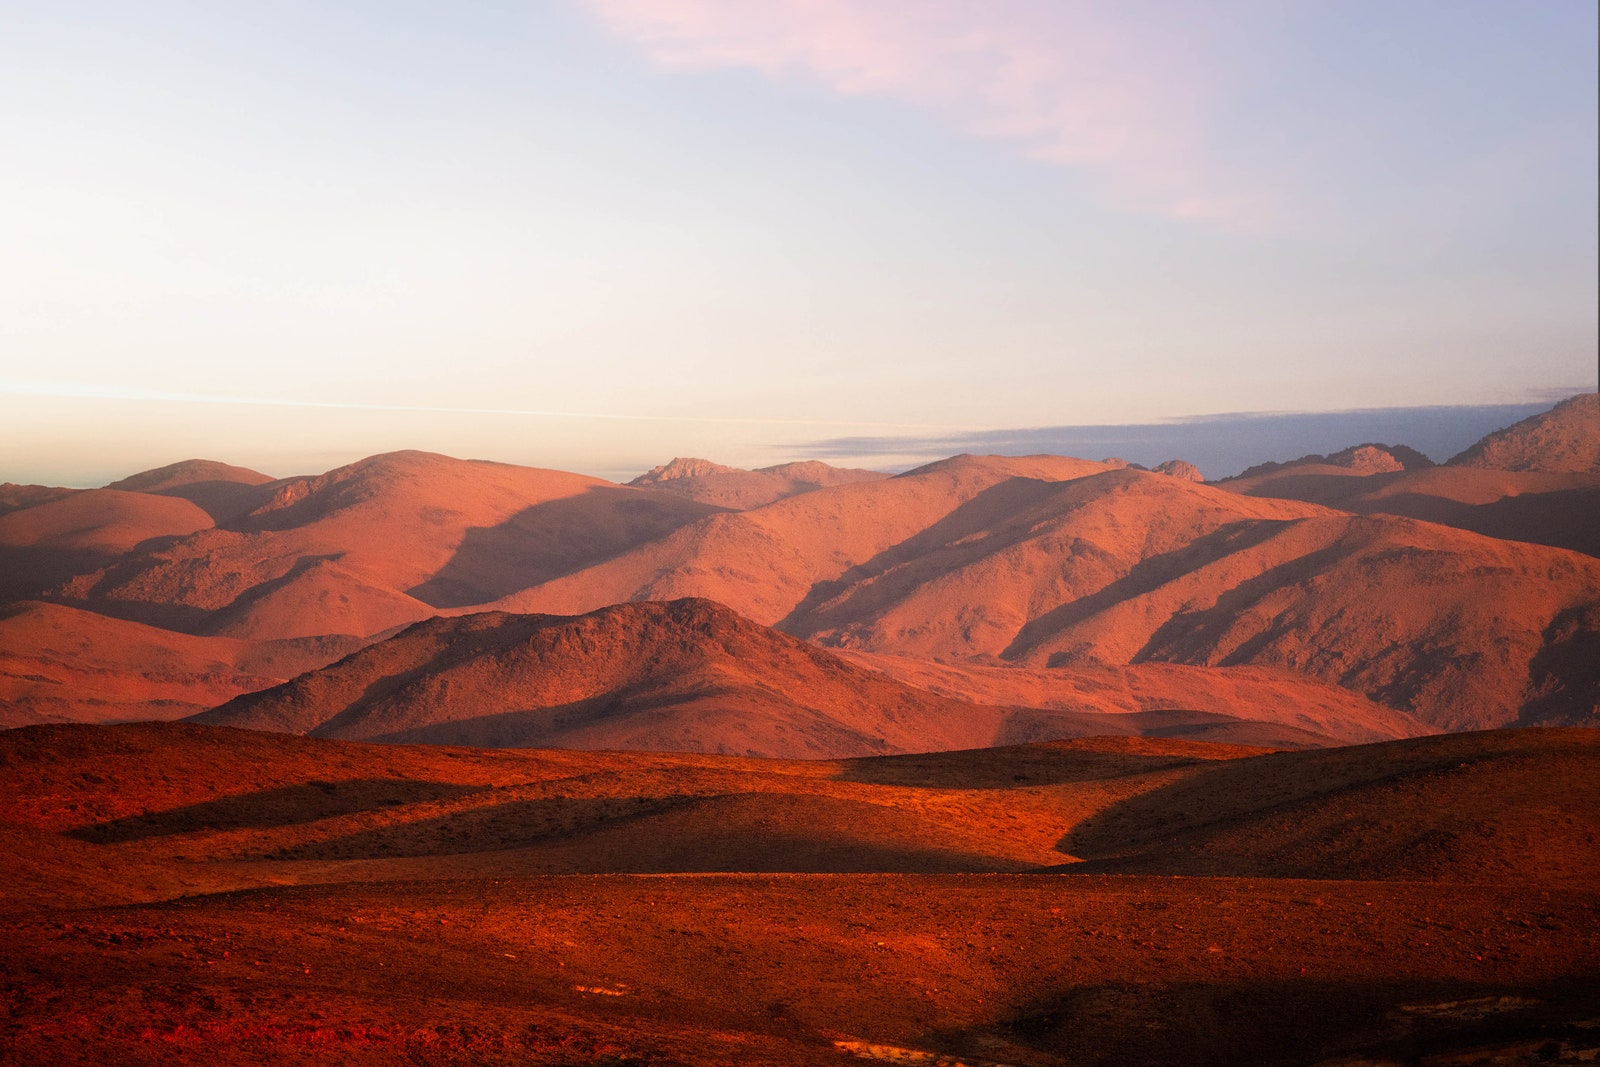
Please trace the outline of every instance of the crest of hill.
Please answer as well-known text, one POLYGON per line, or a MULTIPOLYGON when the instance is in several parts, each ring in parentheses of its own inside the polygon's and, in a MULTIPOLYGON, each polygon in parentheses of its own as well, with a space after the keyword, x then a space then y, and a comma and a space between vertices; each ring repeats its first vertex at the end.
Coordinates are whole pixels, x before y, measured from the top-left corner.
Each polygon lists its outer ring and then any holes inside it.
POLYGON ((1251 479, 1287 470, 1361 476, 1387 472, 1423 470, 1436 465, 1427 456, 1404 445, 1392 446, 1380 443, 1364 443, 1328 455, 1310 454, 1288 462, 1267 462, 1250 467, 1232 479, 1223 479, 1220 484, 1227 484, 1240 479, 1251 479))
POLYGON ((1205 482, 1204 477, 1196 466, 1186 461, 1174 459, 1163 462, 1152 468, 1153 472, 1192 482, 1205 482))
POLYGON ((803 461, 750 470, 728 467, 703 459, 679 457, 632 480, 628 486, 668 492, 705 503, 736 510, 744 510, 824 487, 879 480, 890 477, 882 472, 833 467, 819 461, 803 461))
POLYGON ((164 543, 213 526, 212 519, 200 508, 187 500, 109 489, 96 489, 46 497, 39 502, 0 514, 0 601, 28 600, 72 576, 107 564, 151 543, 164 543))
MULTIPOLYGON (((490 601, 523 586, 591 565, 716 511, 710 506, 569 473, 410 452, 378 455, 324 474, 264 484, 268 499, 217 529, 171 541, 74 578, 57 591, 61 599, 107 613, 196 632, 260 639, 343 633, 368 634, 432 615, 439 608, 490 601)), ((128 493, 146 501, 170 498, 128 493)))
POLYGON ((926 465, 890 478, 831 487, 793 496, 747 511, 712 515, 597 565, 527 589, 489 606, 504 610, 579 614, 610 604, 636 600, 666 600, 689 596, 711 598, 762 624, 772 625, 791 613, 817 583, 831 581, 958 512, 981 510, 993 521, 999 521, 1013 496, 1002 484, 1065 481, 1109 470, 1105 464, 1057 456, 989 457, 962 455, 926 465))
POLYGON ((1448 466, 1500 470, 1563 473, 1600 473, 1600 394, 1590 392, 1578 395, 1563 401, 1547 411, 1490 434, 1449 460, 1448 466))
POLYGON ((189 500, 202 508, 218 523, 224 523, 253 509, 265 501, 269 494, 260 488, 275 479, 256 471, 209 460, 191 459, 136 474, 109 484, 105 488, 177 497, 189 500))
POLYGON ((352 740, 536 747, 704 752, 790 758, 817 758, 986 746, 1022 736, 1058 737, 1097 733, 1252 737, 1262 743, 1298 746, 1335 743, 1331 735, 1288 723, 1243 723, 1240 715, 1151 712, 1141 717, 1092 714, 1083 709, 1017 709, 973 704, 906 686, 875 670, 858 667, 810 644, 752 622, 711 601, 687 599, 672 602, 619 604, 580 617, 480 614, 430 620, 276 688, 243 696, 193 719, 198 722, 352 740))
POLYGON ((71 495, 81 491, 69 488, 31 484, 21 484, 6 482, 0 484, 0 515, 71 495))
POLYGON ((354 639, 317 638, 259 643, 212 637, 198 637, 87 612, 60 604, 26 602, 0 609, 0 728, 40 722, 100 722, 179 718, 209 708, 240 694, 268 687, 325 664, 360 647, 354 639))
POLYGON ((252 486, 274 481, 272 477, 250 469, 204 459, 189 459, 138 473, 108 484, 105 488, 158 494, 202 483, 226 482, 252 486))
POLYGON ((1547 545, 1600 556, 1600 474, 1497 470, 1459 466, 1435 466, 1426 469, 1351 477, 1346 474, 1290 467, 1221 484, 1229 490, 1253 496, 1300 500, 1359 514, 1389 513, 1441 524, 1497 538, 1547 545))

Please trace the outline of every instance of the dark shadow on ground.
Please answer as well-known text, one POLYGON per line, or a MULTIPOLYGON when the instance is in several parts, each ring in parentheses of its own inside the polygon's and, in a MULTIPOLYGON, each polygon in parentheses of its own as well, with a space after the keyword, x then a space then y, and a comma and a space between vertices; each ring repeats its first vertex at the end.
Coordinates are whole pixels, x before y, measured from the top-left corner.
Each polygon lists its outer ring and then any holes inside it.
POLYGON ((838 779, 869 784, 935 789, 1008 789, 1112 779, 1207 763, 1199 758, 1171 755, 1146 755, 1056 747, 1046 744, 937 753, 875 757, 841 761, 838 779))
POLYGON ((127 817, 71 831, 68 835, 95 844, 112 844, 207 830, 265 829, 301 824, 356 812, 443 799, 475 792, 485 787, 400 779, 362 779, 332 782, 322 781, 253 792, 147 814, 127 817))
POLYGON ((1588 1062, 1600 1047, 1600 1032, 1592 1024, 1600 1009, 1600 985, 1579 979, 1537 984, 1426 980, 1357 982, 1284 978, 1182 983, 1121 983, 1084 986, 1041 998, 995 1026, 929 1036, 925 1046, 974 1058, 1001 1042, 1026 1048, 1055 1062, 1104 1067, 1138 1064, 1154 1067, 1229 1067, 1233 1065, 1394 1064, 1565 1063, 1588 1062))

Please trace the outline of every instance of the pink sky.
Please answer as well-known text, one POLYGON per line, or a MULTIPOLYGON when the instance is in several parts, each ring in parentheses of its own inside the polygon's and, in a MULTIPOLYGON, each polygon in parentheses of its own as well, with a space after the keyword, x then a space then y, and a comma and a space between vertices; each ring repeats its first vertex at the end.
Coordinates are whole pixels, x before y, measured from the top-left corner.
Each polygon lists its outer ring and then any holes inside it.
POLYGON ((1226 88, 1227 73, 1210 46, 1216 20, 1197 17, 1194 7, 1119 3, 1052 3, 1006 0, 980 4, 950 0, 776 0, 756 4, 732 0, 586 0, 612 30, 667 67, 686 70, 749 69, 773 79, 810 82, 842 95, 876 97, 927 110, 965 134, 1009 143, 1028 157, 1089 173, 1105 197, 1123 207, 1236 228, 1256 228, 1267 222, 1265 195, 1208 158, 1204 133, 1215 97, 1226 88))

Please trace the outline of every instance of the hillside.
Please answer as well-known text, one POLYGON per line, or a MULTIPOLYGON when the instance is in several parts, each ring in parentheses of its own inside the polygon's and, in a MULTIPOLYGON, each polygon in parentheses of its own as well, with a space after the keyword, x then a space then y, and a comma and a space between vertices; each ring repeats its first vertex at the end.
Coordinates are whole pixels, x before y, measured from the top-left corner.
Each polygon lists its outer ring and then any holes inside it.
POLYGON ((819 488, 885 479, 888 475, 874 471, 835 467, 816 461, 793 462, 752 470, 729 467, 701 459, 679 457, 628 482, 629 486, 667 492, 704 503, 734 510, 745 510, 819 488))
POLYGON ((85 608, 196 633, 219 633, 247 639, 277 639, 322 634, 365 636, 432 615, 440 608, 491 600, 504 593, 608 558, 716 510, 690 501, 626 488, 575 474, 406 452, 376 456, 320 476, 278 481, 269 500, 220 528, 153 547, 64 583, 54 595, 85 608))
POLYGON ((1552 409, 1490 434, 1448 461, 1449 466, 1515 471, 1531 471, 1565 473, 1600 473, 1600 394, 1589 392, 1562 401, 1552 409))
POLYGON ((1451 526, 1492 537, 1553 546, 1600 557, 1600 474, 1499 470, 1461 466, 1438 466, 1420 470, 1351 477, 1346 473, 1287 467, 1276 471, 1217 483, 1221 487, 1251 496, 1299 500, 1360 514, 1398 515, 1451 526))
POLYGON ((1263 702, 1198 713, 1187 705, 1130 709, 1144 714, 1096 714, 1097 709, 1065 702, 1056 708, 1016 708, 974 703, 919 690, 748 620, 708 600, 622 604, 577 617, 485 613, 423 622, 320 670, 194 716, 196 722, 343 739, 523 747, 709 752, 784 758, 832 758, 865 754, 981 747, 1015 740, 1105 734, 1249 738, 1257 744, 1299 747, 1370 735, 1401 736, 1414 725, 1374 707, 1364 719, 1290 715, 1263 702), (1259 710, 1266 721, 1244 722, 1259 710))
POLYGON ((1446 730, 1585 717, 1600 691, 1600 669, 1583 663, 1600 637, 1586 620, 1600 602, 1600 564, 1591 558, 1385 516, 1359 517, 1302 504, 1243 497, 1225 490, 1132 471, 1113 471, 1064 483, 1006 487, 1027 503, 933 528, 814 590, 779 626, 827 645, 949 661, 985 656, 1032 667, 1162 661, 1208 666, 1252 665, 1291 670, 1348 688, 1446 730))
POLYGON ((216 637, 198 637, 94 614, 62 605, 25 602, 0 608, 0 728, 43 722, 98 722, 180 718, 214 706, 240 694, 272 686, 355 650, 359 641, 326 637, 268 642, 248 642, 216 637))
POLYGON ((220 525, 263 505, 271 496, 270 485, 274 480, 269 476, 253 470, 207 460, 191 459, 142 472, 109 484, 104 488, 184 498, 201 507, 220 525))
POLYGON ((1592 1060, 1599 950, 1595 731, 1503 731, 1303 754, 1149 739, 1106 739, 838 762, 757 761, 714 756, 377 746, 183 724, 25 728, 0 734, 0 836, 9 858, 0 875, 0 980, 11 993, 0 1040, 19 1062, 162 1064, 452 1064, 691 1063, 708 1067, 816 1067, 850 1061, 995 1064, 1470 1063, 1592 1060), (1145 863, 1158 874, 1093 873, 1145 863), (1206 867, 1249 872, 1244 878, 1197 874, 1206 867))

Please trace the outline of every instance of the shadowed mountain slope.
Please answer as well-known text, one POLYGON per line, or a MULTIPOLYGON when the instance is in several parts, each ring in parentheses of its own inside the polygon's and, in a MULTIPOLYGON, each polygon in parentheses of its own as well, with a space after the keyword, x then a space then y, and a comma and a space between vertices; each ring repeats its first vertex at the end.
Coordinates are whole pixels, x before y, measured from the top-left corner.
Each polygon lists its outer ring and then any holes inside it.
MULTIPOLYGON (((832 580, 950 516, 981 495, 1009 481, 1056 482, 1108 470, 1107 465, 1063 457, 991 457, 959 456, 879 481, 816 490, 748 511, 710 516, 611 560, 520 592, 493 605, 504 610, 579 613, 613 603, 697 596, 715 600, 756 621, 770 626, 787 616, 818 582, 832 580)), ((1004 502, 991 505, 992 518, 1004 515, 1004 502)))
POLYGON ((1425 469, 1357 477, 1310 468, 1287 467, 1272 472, 1218 483, 1221 487, 1251 496, 1301 500, 1356 513, 1401 515, 1467 530, 1487 536, 1569 549, 1600 556, 1600 474, 1497 470, 1471 467, 1440 466, 1425 469))
MULTIPOLYGON (((841 658, 881 671, 906 684, 941 695, 980 704, 1091 712, 1102 716, 1108 733, 1125 731, 1109 728, 1122 720, 1133 726, 1140 714, 1195 713, 1196 738, 1204 728, 1201 717, 1219 715, 1304 730, 1349 744, 1422 736, 1435 730, 1403 713, 1371 701, 1347 689, 1286 670, 1257 667, 1202 667, 1163 663, 1035 668, 943 663, 917 658, 839 649, 841 658)), ((1045 739, 1024 734, 1025 716, 1019 713, 1011 718, 1009 740, 1017 742, 1045 739)), ((1275 742, 1246 740, 1242 731, 1214 739, 1266 744, 1275 742)))
MULTIPOLYGON (((1090 703, 1035 709, 981 705, 912 688, 701 599, 618 605, 579 617, 479 614, 425 622, 282 686, 242 696, 193 718, 198 722, 353 740, 727 753, 809 759, 883 752, 941 750, 1096 733, 1249 739, 1253 743, 1291 747, 1324 745, 1375 731, 1370 722, 1317 721, 1262 707, 1264 722, 1247 722, 1252 706, 1211 713, 1173 706, 1129 709, 1137 714, 1101 714, 1090 703)), ((1385 722, 1376 708, 1379 736, 1397 736, 1409 723, 1385 722)))
POLYGON ((717 464, 701 459, 679 457, 630 481, 628 486, 663 491, 732 510, 745 510, 823 487, 886 479, 889 475, 874 471, 834 467, 818 461, 800 461, 752 470, 744 470, 717 464))
POLYGON ((212 519, 199 507, 187 500, 109 489, 95 489, 55 496, 0 514, 0 601, 31 598, 73 575, 97 568, 157 542, 165 544, 213 526, 212 519))
POLYGON ((1543 546, 1516 544, 1401 518, 1350 515, 1297 503, 1259 499, 1135 471, 1115 471, 1058 484, 1014 483, 995 490, 1012 496, 997 522, 965 523, 960 514, 818 588, 783 622, 781 628, 830 645, 954 662, 987 655, 1030 667, 1160 661, 1212 666, 1254 665, 1292 670, 1360 692, 1439 727, 1457 729, 1529 721, 1585 721, 1600 694, 1600 668, 1585 664, 1600 638, 1589 619, 1600 607, 1600 562, 1543 546))
POLYGON ((272 490, 260 488, 274 481, 270 476, 249 469, 207 460, 191 459, 136 474, 109 484, 105 488, 178 497, 189 500, 204 509, 219 525, 260 506, 270 498, 272 490))
POLYGON ((1079 824, 1061 846, 1099 871, 1339 879, 1397 879, 1584 884, 1600 871, 1600 730, 1566 729, 1459 734, 1316 752, 1271 754, 1240 763, 1210 765, 1204 773, 1146 792, 1079 824))
POLYGON ((0 608, 0 728, 39 722, 92 722, 179 718, 209 708, 240 694, 265 688, 325 664, 360 647, 356 640, 323 637, 267 642, 246 642, 224 638, 194 636, 99 615, 58 604, 27 602, 0 608))
POLYGON ((1490 434, 1448 461, 1448 465, 1502 470, 1583 473, 1600 473, 1600 394, 1589 392, 1569 398, 1547 411, 1490 434))
POLYGON ((369 634, 432 615, 438 607, 492 600, 509 590, 606 558, 715 510, 691 501, 641 492, 575 474, 407 452, 372 457, 320 476, 273 482, 271 499, 220 528, 129 557, 63 584, 59 597, 107 613, 189 630, 265 640, 319 633, 369 634), (288 598, 276 609, 262 602, 288 598))

